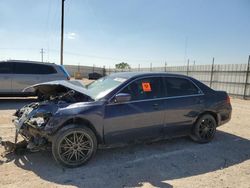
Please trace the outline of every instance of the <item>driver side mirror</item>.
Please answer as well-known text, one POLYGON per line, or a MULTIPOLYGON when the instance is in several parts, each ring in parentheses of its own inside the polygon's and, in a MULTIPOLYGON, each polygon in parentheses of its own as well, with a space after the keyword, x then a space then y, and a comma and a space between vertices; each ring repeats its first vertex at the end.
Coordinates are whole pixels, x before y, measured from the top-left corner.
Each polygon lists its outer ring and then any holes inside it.
POLYGON ((120 103, 127 102, 131 100, 131 95, 127 93, 120 93, 116 95, 115 98, 115 103, 120 103))

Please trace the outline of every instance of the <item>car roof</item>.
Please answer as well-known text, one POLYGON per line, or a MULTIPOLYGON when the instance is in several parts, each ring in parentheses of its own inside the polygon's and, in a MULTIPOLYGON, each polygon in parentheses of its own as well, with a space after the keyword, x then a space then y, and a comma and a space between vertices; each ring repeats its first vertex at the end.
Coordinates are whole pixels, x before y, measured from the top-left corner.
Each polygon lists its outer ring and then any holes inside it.
POLYGON ((175 74, 167 72, 120 72, 118 73, 113 73, 109 76, 114 77, 119 77, 128 79, 137 77, 152 76, 174 76, 179 77, 188 78, 190 77, 180 74, 175 74))
POLYGON ((24 60, 8 60, 6 61, 0 61, 0 63, 5 63, 3 62, 7 63, 5 62, 9 63, 7 62, 12 63, 14 62, 15 63, 29 63, 36 64, 51 65, 57 65, 55 63, 43 62, 36 61, 24 60))

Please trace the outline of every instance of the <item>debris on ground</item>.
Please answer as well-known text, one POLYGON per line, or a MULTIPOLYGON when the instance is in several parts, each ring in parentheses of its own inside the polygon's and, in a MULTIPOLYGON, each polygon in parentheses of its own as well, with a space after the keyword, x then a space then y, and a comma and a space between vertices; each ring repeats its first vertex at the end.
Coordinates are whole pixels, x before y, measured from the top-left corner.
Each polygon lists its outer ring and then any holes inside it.
POLYGON ((10 153, 19 154, 19 155, 22 154, 26 153, 28 151, 27 146, 28 143, 24 140, 16 143, 16 144, 10 141, 3 141, 1 137, 0 138, 0 145, 4 147, 5 152, 2 154, 0 155, 3 156, 10 153))

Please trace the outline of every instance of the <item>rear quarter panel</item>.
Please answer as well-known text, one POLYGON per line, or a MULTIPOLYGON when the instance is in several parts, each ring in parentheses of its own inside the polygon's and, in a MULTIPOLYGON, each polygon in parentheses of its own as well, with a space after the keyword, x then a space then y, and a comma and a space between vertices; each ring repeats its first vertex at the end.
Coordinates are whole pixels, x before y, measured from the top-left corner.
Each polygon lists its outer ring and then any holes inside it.
POLYGON ((224 94, 221 94, 221 93, 217 91, 212 91, 214 92, 208 93, 205 97, 205 107, 207 111, 210 111, 216 113, 218 126, 223 124, 227 122, 231 119, 232 108, 231 104, 227 102, 227 95, 224 91, 224 94))
POLYGON ((232 108, 231 104, 227 102, 227 100, 228 94, 224 91, 218 91, 214 90, 197 80, 193 78, 191 78, 202 91, 203 91, 204 95, 204 109, 202 113, 207 112, 213 112, 217 117, 217 121, 218 125, 221 125, 227 122, 231 119, 232 108))

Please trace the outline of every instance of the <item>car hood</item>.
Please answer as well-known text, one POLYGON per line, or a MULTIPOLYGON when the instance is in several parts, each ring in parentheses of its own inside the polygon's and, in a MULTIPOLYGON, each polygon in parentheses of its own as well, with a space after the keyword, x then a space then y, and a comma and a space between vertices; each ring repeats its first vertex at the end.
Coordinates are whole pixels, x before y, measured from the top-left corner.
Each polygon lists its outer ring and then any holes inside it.
POLYGON ((86 95, 91 98, 91 97, 84 85, 77 81, 71 81, 61 80, 57 80, 59 81, 54 81, 41 83, 30 86, 24 89, 23 88, 23 92, 35 92, 39 91, 41 94, 52 95, 62 92, 73 90, 79 93, 86 95))

